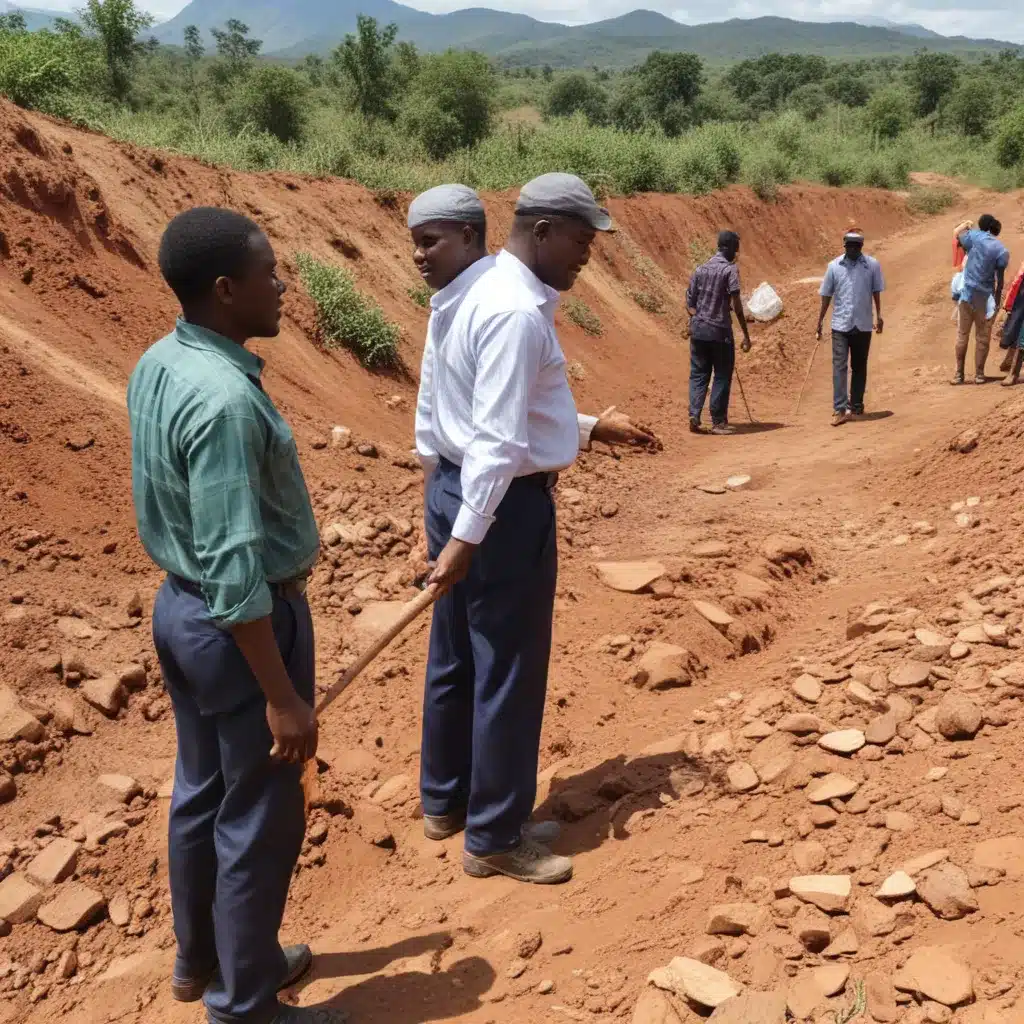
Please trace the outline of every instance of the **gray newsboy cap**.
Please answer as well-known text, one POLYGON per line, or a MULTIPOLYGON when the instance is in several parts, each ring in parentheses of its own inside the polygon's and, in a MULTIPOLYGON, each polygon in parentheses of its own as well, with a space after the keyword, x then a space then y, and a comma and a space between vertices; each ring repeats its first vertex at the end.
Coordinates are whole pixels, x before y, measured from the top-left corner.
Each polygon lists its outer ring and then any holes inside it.
POLYGON ((591 190, 582 179, 574 175, 562 173, 549 173, 532 180, 522 188, 515 212, 519 215, 530 216, 557 215, 574 217, 584 221, 597 231, 607 232, 616 230, 608 210, 599 206, 591 190))
POLYGON ((431 222, 447 222, 481 224, 486 221, 485 209, 477 193, 467 186, 459 184, 445 184, 431 189, 417 196, 410 205, 408 215, 408 228, 411 230, 431 222))

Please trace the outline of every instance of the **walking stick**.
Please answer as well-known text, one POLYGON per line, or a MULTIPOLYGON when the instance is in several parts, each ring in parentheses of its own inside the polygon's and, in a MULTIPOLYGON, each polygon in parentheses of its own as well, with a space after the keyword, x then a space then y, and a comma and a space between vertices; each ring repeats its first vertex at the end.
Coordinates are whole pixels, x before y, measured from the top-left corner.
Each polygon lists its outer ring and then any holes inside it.
POLYGON ((816 354, 821 342, 816 339, 808 364, 807 370, 800 389, 794 411, 794 416, 798 414, 802 400, 811 372, 816 354))
POLYGON ((746 407, 747 414, 751 424, 756 424, 757 421, 752 416, 749 404, 747 400, 738 368, 734 370, 737 382, 739 386, 742 398, 746 407))
MULTIPOLYGON (((415 619, 442 595, 437 585, 430 585, 405 607, 399 619, 376 639, 373 643, 325 694, 316 707, 316 712, 318 719, 336 701, 355 680, 415 619)), ((318 772, 316 759, 305 762, 303 767, 302 782, 306 809, 308 810, 317 791, 316 779, 318 772)))

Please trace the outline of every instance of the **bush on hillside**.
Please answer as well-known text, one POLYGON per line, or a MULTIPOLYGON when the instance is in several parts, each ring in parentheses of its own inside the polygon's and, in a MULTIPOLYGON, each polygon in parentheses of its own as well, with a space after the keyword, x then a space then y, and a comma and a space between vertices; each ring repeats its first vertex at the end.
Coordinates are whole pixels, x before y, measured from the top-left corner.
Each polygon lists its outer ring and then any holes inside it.
POLYGON ((560 77, 553 85, 545 103, 545 114, 549 117, 570 117, 578 113, 582 114, 591 125, 601 125, 608 122, 608 95, 606 90, 586 74, 575 72, 560 77))
POLYGON ((830 103, 830 99, 823 86, 817 83, 808 83, 799 87, 790 94, 788 104, 808 121, 816 121, 826 113, 830 103))
POLYGON ((629 195, 641 192, 665 191, 670 189, 668 170, 661 151, 650 138, 640 135, 630 138, 628 145, 617 147, 609 155, 610 169, 616 189, 623 194, 629 195))
POLYGON ((565 315, 568 319, 579 327, 586 333, 592 336, 600 336, 603 331, 601 320, 588 304, 582 300, 571 296, 562 306, 565 315))
POLYGON ((58 115, 63 114, 69 95, 96 91, 103 76, 97 48, 89 40, 47 31, 29 32, 5 32, 0 32, 0 93, 21 107, 40 110, 58 115))
POLYGON ((910 98, 901 88, 889 87, 875 93, 867 104, 866 113, 866 126, 871 133, 884 140, 891 140, 902 134, 913 123, 913 111, 910 98))
POLYGON ((969 137, 978 137, 986 134, 995 113, 997 97, 994 85, 989 81, 979 78, 965 79, 959 84, 943 107, 942 114, 942 122, 946 127, 969 137))
POLYGON ((321 262, 307 253, 297 253, 296 260, 302 282, 316 306, 318 330, 325 345, 342 345, 352 350, 364 365, 374 368, 394 365, 398 358, 399 327, 387 321, 381 309, 357 289, 351 275, 340 267, 321 262))
POLYGON ((913 190, 907 200, 907 206, 912 212, 931 215, 935 215, 944 212, 956 203, 959 198, 958 194, 951 189, 940 187, 920 187, 913 190))
POLYGON ((768 147, 753 154, 744 169, 744 181, 760 199, 769 203, 777 198, 779 186, 790 183, 792 179, 792 171, 788 160, 779 152, 768 147))
POLYGON ((459 149, 476 145, 489 135, 493 128, 497 87, 493 69, 485 56, 477 52, 452 51, 423 58, 420 70, 413 84, 403 115, 404 124, 434 159, 442 159, 459 149))
POLYGON ((1001 168, 1012 168, 1024 163, 1024 104, 1021 104, 1000 119, 997 125, 995 139, 995 153, 997 162, 1001 168))
POLYGON ((308 86, 302 76, 282 64, 257 64, 249 75, 239 80, 232 92, 225 110, 226 123, 232 132, 240 133, 246 130, 265 133, 284 143, 295 142, 302 138, 308 118, 308 86))

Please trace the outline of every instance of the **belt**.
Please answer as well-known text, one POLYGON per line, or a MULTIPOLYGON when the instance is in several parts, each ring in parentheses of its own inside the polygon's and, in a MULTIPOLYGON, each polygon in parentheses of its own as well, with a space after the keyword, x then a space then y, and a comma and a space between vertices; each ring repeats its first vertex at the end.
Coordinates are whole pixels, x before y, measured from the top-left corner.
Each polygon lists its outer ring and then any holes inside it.
MULTIPOLYGON (((304 577, 298 579, 268 583, 269 588, 274 595, 287 599, 300 597, 305 594, 308 584, 308 578, 304 577)), ((201 585, 173 574, 167 575, 179 589, 195 597, 205 600, 201 585)))
MULTIPOLYGON (((547 491, 552 491, 558 483, 559 477, 559 472, 540 472, 532 474, 514 478, 510 486, 529 486, 538 487, 547 491)), ((450 472, 461 472, 461 467, 440 455, 439 460, 440 466, 450 472)))

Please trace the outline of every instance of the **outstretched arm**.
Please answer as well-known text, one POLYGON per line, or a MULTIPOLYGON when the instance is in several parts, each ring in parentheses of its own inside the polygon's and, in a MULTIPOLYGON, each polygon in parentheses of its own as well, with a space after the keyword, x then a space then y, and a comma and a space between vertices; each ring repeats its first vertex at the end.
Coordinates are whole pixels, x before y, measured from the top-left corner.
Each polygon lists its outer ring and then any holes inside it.
POLYGON ((736 317, 742 331, 744 339, 742 346, 743 352, 749 352, 751 348, 751 341, 748 324, 745 315, 741 296, 738 292, 732 295, 732 304, 733 312, 736 317))

